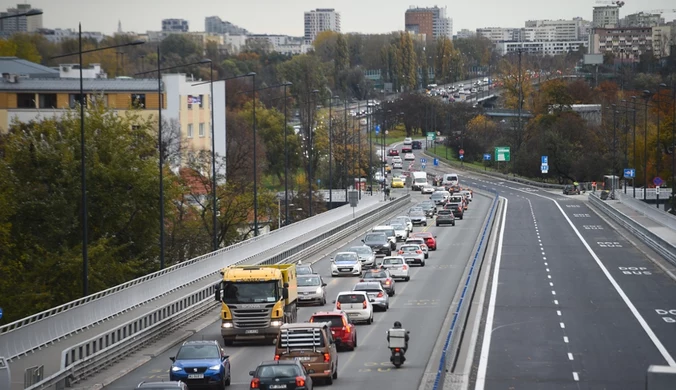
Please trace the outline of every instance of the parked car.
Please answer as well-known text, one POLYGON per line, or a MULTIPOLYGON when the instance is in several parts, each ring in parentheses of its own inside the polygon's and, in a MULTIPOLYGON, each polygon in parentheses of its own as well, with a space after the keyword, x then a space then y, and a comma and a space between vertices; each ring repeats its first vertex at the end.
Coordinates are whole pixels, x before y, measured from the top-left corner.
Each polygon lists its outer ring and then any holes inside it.
POLYGON ((357 328, 344 311, 326 311, 322 312, 317 312, 312 315, 309 322, 326 322, 330 323, 331 332, 339 349, 343 349, 354 350, 357 346, 357 328))
POLYGON ((326 289, 327 284, 322 280, 321 276, 315 274, 310 275, 297 275, 298 298, 299 304, 306 303, 312 303, 322 305, 322 306, 326 304, 326 289))
POLYGON ((455 217, 452 211, 450 210, 441 210, 437 213, 436 220, 436 225, 437 227, 441 225, 450 224, 455 227, 455 217))
POLYGON ((340 292, 334 301, 335 305, 335 310, 342 310, 347 314, 351 321, 357 322, 358 321, 362 321, 370 325, 373 321, 373 307, 372 303, 374 300, 369 298, 366 292, 362 291, 347 291, 345 292, 340 292))
POLYGON ((378 281, 383 287, 389 296, 394 296, 396 292, 395 288, 395 284, 396 284, 394 279, 387 270, 380 268, 381 269, 376 269, 365 272, 360 281, 365 282, 378 281))
POLYGON ((369 298, 372 299, 372 305, 376 308, 383 311, 387 311, 389 308, 389 295, 378 281, 372 281, 370 282, 362 282, 358 283, 353 287, 353 291, 362 291, 366 292, 369 298))
POLYGON ((170 357, 172 363, 169 373, 169 377, 170 381, 181 381, 187 384, 189 388, 200 386, 210 387, 214 389, 222 389, 226 386, 229 386, 231 381, 231 370, 229 357, 215 340, 194 340, 184 342, 179 349, 175 357, 170 357))
POLYGON ((403 279, 406 281, 410 281, 409 267, 406 263, 404 258, 400 256, 393 256, 389 257, 386 257, 383 259, 381 267, 387 270, 393 278, 398 278, 403 279))
POLYGON ((313 390, 313 382, 311 377, 300 361, 292 360, 284 360, 282 361, 276 360, 274 361, 265 361, 258 365, 256 369, 248 373, 253 377, 250 384, 250 389, 274 389, 297 390, 313 390))

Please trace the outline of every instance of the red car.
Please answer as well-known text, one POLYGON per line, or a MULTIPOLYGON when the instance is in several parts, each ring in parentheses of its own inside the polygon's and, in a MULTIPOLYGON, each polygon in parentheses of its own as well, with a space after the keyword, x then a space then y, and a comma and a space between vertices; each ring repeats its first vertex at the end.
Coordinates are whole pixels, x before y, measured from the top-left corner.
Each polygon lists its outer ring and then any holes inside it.
POLYGON ((399 156, 399 151, 396 149, 389 149, 388 154, 388 156, 399 156))
POLYGON ((333 336, 336 341, 336 345, 342 349, 354 350, 357 346, 357 338, 356 327, 349 319, 345 312, 339 311, 332 311, 328 312, 317 312, 312 315, 309 322, 329 322, 331 331, 333 336))
POLYGON ((416 233, 412 234, 412 238, 413 237, 425 238, 425 242, 429 249, 429 250, 434 251, 437 249, 436 236, 429 232, 419 232, 421 233, 416 233))
POLYGON ((412 146, 410 145, 403 145, 401 151, 403 153, 412 153, 412 146))

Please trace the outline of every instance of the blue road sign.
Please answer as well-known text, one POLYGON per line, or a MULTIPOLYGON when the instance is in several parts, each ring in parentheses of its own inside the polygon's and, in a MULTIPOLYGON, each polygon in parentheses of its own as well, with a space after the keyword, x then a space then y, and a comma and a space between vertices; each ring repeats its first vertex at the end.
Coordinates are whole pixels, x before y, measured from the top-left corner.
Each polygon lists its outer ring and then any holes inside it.
POLYGON ((439 160, 436 158, 434 158, 433 162, 434 166, 438 166, 439 164, 439 160))
POLYGON ((624 175, 622 175, 626 178, 634 178, 635 176, 635 169, 629 168, 625 168, 624 171, 624 175))
POLYGON ((464 155, 459 155, 459 158, 462 160, 464 160, 464 155))
POLYGON ((423 165, 424 164, 426 163, 426 159, 425 158, 421 158, 420 161, 423 165))
POLYGON ((421 164, 422 170, 425 170, 426 166, 426 164, 424 163, 421 164))
POLYGON ((548 156, 541 156, 541 164, 544 165, 548 165, 548 156))
POLYGON ((380 125, 376 125, 375 128, 375 133, 378 134, 380 133, 380 125))
POLYGON ((548 164, 541 164, 541 172, 544 173, 548 173, 549 168, 548 164))
POLYGON ((660 186, 665 182, 659 177, 655 177, 653 180, 653 184, 656 186, 660 186))
POLYGON ((491 159, 491 154, 487 153, 486 152, 483 156, 483 160, 486 161, 490 161, 491 159))
POLYGON ((0 308, 0 319, 2 319, 3 315, 3 310, 4 309, 0 308))

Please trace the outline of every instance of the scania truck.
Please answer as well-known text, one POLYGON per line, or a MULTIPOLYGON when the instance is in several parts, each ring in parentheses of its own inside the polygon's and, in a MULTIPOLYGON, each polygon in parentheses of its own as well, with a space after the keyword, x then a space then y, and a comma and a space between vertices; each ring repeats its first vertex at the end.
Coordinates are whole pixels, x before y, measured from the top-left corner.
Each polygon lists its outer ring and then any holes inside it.
POLYGON ((297 281, 295 264, 275 264, 277 265, 243 266, 230 266, 221 270, 222 280, 215 285, 215 300, 221 303, 221 334, 225 345, 231 345, 236 341, 263 339, 271 341, 276 339, 281 325, 285 323, 295 323, 297 319, 297 281))

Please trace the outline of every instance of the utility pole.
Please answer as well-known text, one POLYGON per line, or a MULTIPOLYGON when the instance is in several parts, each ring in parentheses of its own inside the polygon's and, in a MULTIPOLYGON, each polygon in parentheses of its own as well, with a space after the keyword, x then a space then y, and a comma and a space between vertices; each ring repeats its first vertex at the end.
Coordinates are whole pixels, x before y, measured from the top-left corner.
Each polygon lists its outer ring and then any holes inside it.
MULTIPOLYGON (((521 137, 522 123, 522 115, 523 93, 522 67, 522 50, 520 47, 518 50, 518 81, 519 85, 518 100, 518 130, 517 141, 521 137)), ((518 141, 515 146, 518 147, 518 141)))

